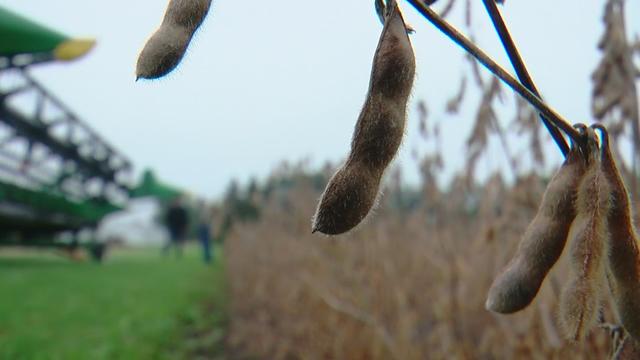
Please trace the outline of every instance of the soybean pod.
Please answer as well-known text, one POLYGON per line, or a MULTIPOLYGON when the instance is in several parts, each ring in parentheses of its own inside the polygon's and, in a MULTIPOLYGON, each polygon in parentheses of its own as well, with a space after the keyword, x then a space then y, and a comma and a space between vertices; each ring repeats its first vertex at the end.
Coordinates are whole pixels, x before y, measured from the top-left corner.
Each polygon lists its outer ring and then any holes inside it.
POLYGON ((396 154, 404 134, 407 102, 410 95, 415 74, 415 59, 405 23, 395 0, 387 2, 385 9, 384 25, 373 60, 368 94, 356 124, 348 158, 330 180, 321 198, 313 220, 312 231, 332 235, 344 233, 352 229, 364 219, 373 207, 379 193, 380 182, 385 170, 396 154))
POLYGON ((528 306, 537 294, 546 275, 557 261, 564 249, 568 233, 576 213, 575 200, 578 185, 586 170, 587 161, 577 144, 573 144, 572 148, 563 164, 550 181, 546 189, 536 215, 525 231, 514 257, 496 278, 491 286, 485 306, 490 311, 507 314, 519 311, 528 306))
POLYGON ((582 339, 597 322, 605 273, 604 261, 605 257, 605 240, 607 229, 607 216, 610 206, 610 186, 603 172, 598 151, 597 139, 592 129, 587 129, 588 137, 587 147, 590 161, 587 171, 580 183, 576 203, 576 216, 572 224, 568 237, 570 244, 570 260, 571 278, 560 295, 559 316, 560 327, 565 338, 574 341, 582 339))
POLYGON ((136 78, 153 79, 164 76, 176 68, 182 59, 189 45, 194 34, 205 18, 211 5, 211 0, 170 0, 161 25, 158 29, 147 41, 138 58, 136 69, 136 78))
POLYGON ((603 172, 610 184, 611 194, 611 206, 607 218, 608 223, 607 250, 607 264, 609 272, 609 284, 618 316, 621 323, 627 332, 636 340, 640 340, 640 255, 638 247, 638 239, 633 222, 629 196, 612 154, 610 146, 608 133, 602 125, 593 125, 592 127, 601 130, 601 159, 603 172))

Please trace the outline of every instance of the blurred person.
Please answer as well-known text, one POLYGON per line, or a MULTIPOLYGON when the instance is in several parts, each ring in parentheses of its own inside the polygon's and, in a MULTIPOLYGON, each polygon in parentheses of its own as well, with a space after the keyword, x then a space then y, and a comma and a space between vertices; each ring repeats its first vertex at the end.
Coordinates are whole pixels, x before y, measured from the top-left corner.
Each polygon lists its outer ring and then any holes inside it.
POLYGON ((213 248, 211 244, 212 220, 212 213, 204 201, 201 201, 199 205, 199 217, 197 227, 197 235, 202 248, 204 262, 208 264, 212 262, 214 254, 213 252, 213 248))
POLYGON ((166 256, 172 247, 175 248, 177 257, 182 255, 182 249, 186 236, 188 221, 188 216, 186 208, 182 205, 182 199, 179 197, 174 199, 167 211, 165 221, 169 234, 169 240, 163 249, 163 252, 166 256))

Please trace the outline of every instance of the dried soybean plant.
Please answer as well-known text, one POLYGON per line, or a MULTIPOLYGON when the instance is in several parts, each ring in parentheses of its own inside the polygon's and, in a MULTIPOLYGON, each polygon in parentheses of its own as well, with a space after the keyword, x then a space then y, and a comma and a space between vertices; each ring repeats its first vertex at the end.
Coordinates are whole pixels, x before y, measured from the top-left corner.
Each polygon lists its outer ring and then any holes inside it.
MULTIPOLYGON (((494 0, 482 0, 520 80, 515 79, 429 7, 434 1, 406 0, 421 14, 538 110, 542 121, 565 157, 565 161, 547 187, 537 214, 525 232, 515 256, 495 280, 489 292, 486 307, 494 312, 511 313, 523 309, 534 299, 546 275, 557 261, 569 239, 572 276, 562 293, 559 319, 568 339, 576 340, 582 338, 597 319, 603 286, 609 286, 621 325, 635 340, 640 340, 640 258, 628 194, 612 154, 608 131, 601 125, 572 127, 542 100, 533 83, 497 9, 494 0), (601 131, 600 146, 593 128, 601 131), (568 146, 562 132, 572 141, 572 147, 568 146)), ((415 72, 415 58, 408 34, 411 30, 405 23, 396 0, 375 0, 375 5, 384 24, 374 57, 367 97, 355 127, 349 156, 327 185, 316 210, 311 230, 329 234, 345 233, 358 225, 374 207, 383 174, 399 148, 404 132, 407 102, 412 89, 415 72)), ((154 78, 164 76, 178 65, 193 35, 208 13, 211 0, 171 0, 161 26, 146 44, 139 57, 136 72, 139 78, 154 78)), ((594 112, 601 119, 616 103, 623 103, 622 115, 637 119, 637 101, 634 88, 623 100, 621 93, 607 90, 609 75, 624 72, 626 77, 633 75, 632 53, 636 47, 622 47, 623 56, 618 56, 621 48, 614 46, 608 53, 593 78, 596 82, 594 112), (622 71, 614 66, 624 64, 622 71)), ((619 13, 623 0, 608 0, 607 14, 610 18, 619 13)), ((617 40, 625 30, 608 28, 609 34, 617 40)))
POLYGON ((574 341, 583 339, 599 320, 600 307, 604 297, 603 290, 608 286, 619 321, 626 332, 636 341, 640 339, 640 254, 628 194, 612 154, 608 133, 602 124, 594 124, 591 128, 578 124, 583 139, 578 145, 574 142, 565 162, 550 182, 545 192, 537 214, 526 230, 514 257, 494 281, 489 291, 486 307, 491 311, 508 314, 524 309, 535 297, 542 282, 561 254, 566 242, 571 242, 569 251, 571 276, 560 297, 559 320, 565 338, 574 341), (600 147, 593 129, 601 131, 600 147))
MULTIPOLYGON (((548 186, 537 214, 525 232, 515 256, 492 283, 486 305, 487 309, 501 313, 511 313, 525 308, 535 297, 546 275, 559 258, 568 239, 571 243, 569 253, 572 276, 561 295, 559 319, 566 339, 580 340, 598 320, 604 287, 608 284, 622 326, 634 340, 640 340, 638 336, 640 287, 640 259, 637 248, 637 237, 633 224, 628 194, 612 155, 608 134, 604 125, 596 124, 589 128, 582 124, 576 125, 578 131, 567 126, 566 122, 542 101, 493 0, 482 0, 521 82, 516 81, 469 41, 418 1, 409 0, 416 9, 530 103, 540 112, 540 117, 565 157, 565 162, 548 186), (561 132, 568 136, 574 146, 569 148, 561 132), (593 129, 601 130, 601 147, 593 129)), ((610 25, 607 19, 615 11, 622 12, 623 0, 609 0, 605 19, 610 33, 610 25)), ((601 96, 602 82, 596 81, 595 97, 601 96)), ((624 63, 629 65, 629 52, 625 50, 624 63)), ((622 108, 622 115, 628 115, 628 109, 622 108)), ((633 100, 637 102, 635 92, 631 92, 633 100)), ((637 115, 637 106, 631 106, 637 115)), ((623 30, 617 33, 624 36, 623 30)))
POLYGON ((384 12, 384 25, 374 57, 367 97, 357 122, 351 144, 351 151, 346 161, 330 180, 321 198, 313 220, 312 232, 318 231, 325 234, 340 234, 350 230, 362 221, 374 205, 379 193, 380 182, 386 168, 395 156, 404 135, 407 103, 412 89, 415 72, 415 58, 408 34, 408 30, 396 2, 392 0, 387 3, 384 12))
MULTIPOLYGON (((629 196, 613 156, 608 132, 602 124, 594 124, 591 128, 578 124, 582 140, 568 134, 574 142, 565 162, 548 186, 537 214, 526 230, 514 257, 496 278, 489 291, 486 308, 497 313, 511 313, 521 310, 531 303, 544 279, 561 254, 566 242, 570 242, 569 252, 571 275, 560 297, 559 322, 565 338, 574 341, 581 340, 600 319, 601 304, 605 297, 604 289, 609 288, 618 320, 632 340, 621 342, 613 353, 613 358, 626 358, 639 349, 636 343, 640 338, 640 259, 637 236, 633 222, 629 196), (562 180, 563 175, 570 172, 568 167, 576 156, 580 170, 562 180), (594 129, 599 130, 601 134, 599 147, 594 129)), ((621 117, 637 118, 638 108, 629 47, 619 46, 625 37, 624 22, 611 20, 614 15, 621 17, 623 1, 611 0, 606 5, 605 20, 607 30, 600 47, 605 50, 605 56, 594 76, 594 113, 599 120, 619 104, 621 117), (611 81, 628 79, 625 86, 611 88, 611 81)), ((508 33, 501 38, 516 69, 524 67, 512 43, 510 50, 508 33)), ((534 92, 535 88, 525 69, 523 75, 519 74, 524 85, 534 92)), ((490 1, 484 0, 491 14, 490 1)), ((636 139, 637 123, 632 130, 636 139)), ((616 126, 615 133, 619 136, 620 130, 616 126)))
POLYGON ((136 69, 136 78, 155 79, 164 76, 176 68, 182 59, 195 32, 202 23, 208 13, 212 0, 170 0, 161 25, 147 41, 138 58, 136 69))

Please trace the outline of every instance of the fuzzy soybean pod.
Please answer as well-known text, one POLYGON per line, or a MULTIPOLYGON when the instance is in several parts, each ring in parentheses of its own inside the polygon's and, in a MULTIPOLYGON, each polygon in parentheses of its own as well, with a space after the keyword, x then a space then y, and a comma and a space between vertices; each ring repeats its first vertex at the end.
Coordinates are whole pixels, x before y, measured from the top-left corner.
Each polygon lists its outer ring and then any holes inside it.
POLYGON ((638 240, 632 218, 629 196, 610 149, 608 133, 602 125, 592 125, 601 131, 601 155, 602 169, 610 185, 611 195, 611 206, 607 218, 608 223, 607 252, 607 263, 610 275, 609 283, 620 322, 628 333, 636 340, 640 340, 640 255, 638 247, 638 240))
POLYGON ((574 341, 581 340, 597 322, 605 271, 604 262, 606 249, 605 242, 607 231, 607 217, 610 207, 610 187, 602 169, 596 138, 592 129, 588 129, 589 133, 589 139, 587 144, 590 162, 587 170, 579 185, 576 203, 576 217, 572 224, 568 237, 570 244, 570 260, 571 278, 560 295, 559 316, 560 327, 565 338, 574 341))
POLYGON ((153 79, 161 77, 167 74, 177 66, 183 57, 195 32, 202 23, 210 8, 211 0, 170 0, 161 25, 157 31, 148 39, 138 58, 136 69, 136 78, 153 79))
POLYGON ((523 309, 530 304, 536 295, 546 275, 559 258, 564 248, 569 230, 575 215, 575 199, 578 185, 586 170, 586 160, 577 146, 573 146, 566 159, 549 183, 546 189, 536 215, 527 228, 520 242, 515 255, 494 281, 489 291, 485 306, 490 311, 506 314, 515 312, 523 309))
POLYGON ((388 1, 385 10, 384 25, 373 60, 368 93, 355 127, 349 156, 329 182, 321 198, 312 222, 312 231, 332 235, 340 234, 351 230, 365 218, 375 204, 379 192, 380 182, 386 168, 394 157, 401 143, 404 133, 407 103, 412 89, 415 72, 415 56, 407 32, 406 25, 395 1, 388 1))

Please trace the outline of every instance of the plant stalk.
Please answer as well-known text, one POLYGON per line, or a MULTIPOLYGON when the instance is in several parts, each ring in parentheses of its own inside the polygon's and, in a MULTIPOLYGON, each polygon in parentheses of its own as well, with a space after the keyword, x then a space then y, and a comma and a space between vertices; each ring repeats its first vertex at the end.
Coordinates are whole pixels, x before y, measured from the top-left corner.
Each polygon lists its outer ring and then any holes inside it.
MULTIPOLYGON (((541 99, 540 94, 533 81, 513 40, 494 0, 483 0, 486 9, 498 34, 500 39, 514 69, 518 78, 523 85, 541 99)), ((557 127, 556 127, 540 112, 539 117, 547 129, 553 139, 565 157, 569 151, 569 147, 567 143, 557 127)))
POLYGON ((558 113, 545 103, 535 94, 527 88, 501 67, 483 51, 468 39, 454 27, 440 17, 440 16, 419 0, 407 0, 414 8, 437 28, 470 54, 491 72, 525 99, 550 121, 554 125, 565 133, 574 141, 579 141, 580 135, 576 129, 558 113))

